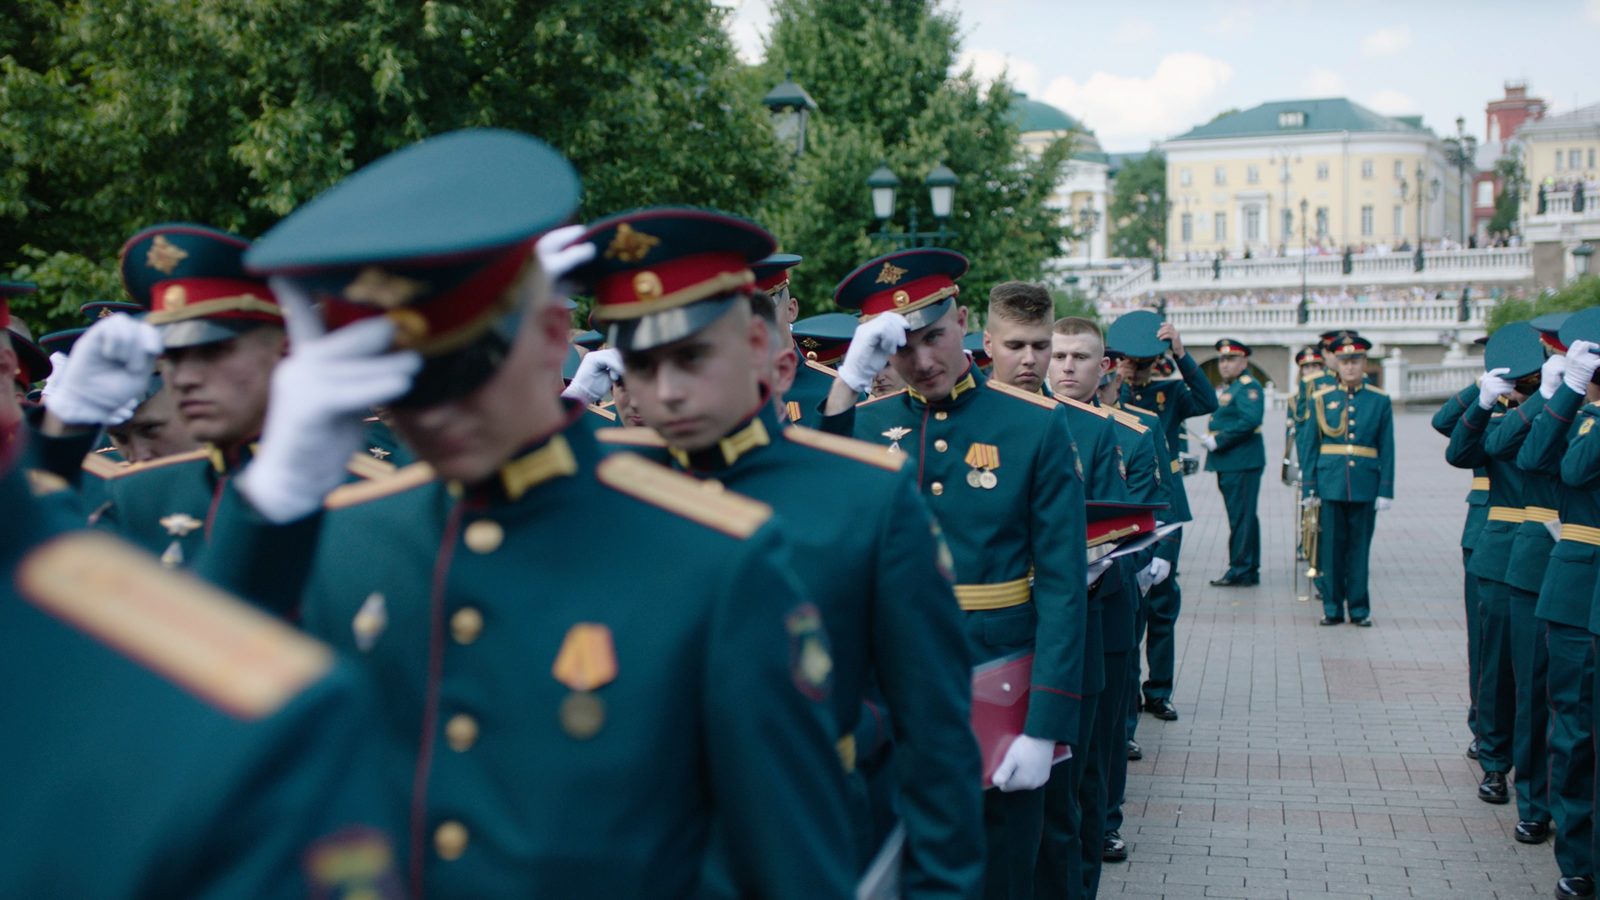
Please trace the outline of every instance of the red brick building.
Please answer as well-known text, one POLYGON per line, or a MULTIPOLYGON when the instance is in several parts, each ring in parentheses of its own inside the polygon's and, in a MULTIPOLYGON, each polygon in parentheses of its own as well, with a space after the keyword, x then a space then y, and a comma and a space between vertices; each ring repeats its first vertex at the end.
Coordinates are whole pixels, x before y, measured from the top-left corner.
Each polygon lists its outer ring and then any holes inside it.
POLYGON ((1495 163, 1509 152, 1509 145, 1516 132, 1525 122, 1542 119, 1548 107, 1543 99, 1529 97, 1526 82, 1509 81, 1504 84, 1505 97, 1486 104, 1485 139, 1479 148, 1477 163, 1478 171, 1473 181, 1471 199, 1472 233, 1476 235, 1481 247, 1487 238, 1487 224, 1494 214, 1496 201, 1504 187, 1495 170, 1495 163))

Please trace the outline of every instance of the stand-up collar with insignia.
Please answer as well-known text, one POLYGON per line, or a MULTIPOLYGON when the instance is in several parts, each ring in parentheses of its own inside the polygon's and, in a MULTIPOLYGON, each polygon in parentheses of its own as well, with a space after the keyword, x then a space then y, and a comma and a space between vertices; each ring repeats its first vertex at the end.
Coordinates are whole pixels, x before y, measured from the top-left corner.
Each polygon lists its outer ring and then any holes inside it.
POLYGON ((907 395, 913 405, 930 407, 936 409, 955 409, 975 394, 976 389, 983 386, 988 380, 977 367, 969 364, 966 373, 956 382, 947 398, 932 400, 912 389, 907 388, 907 395))
POLYGON ((708 447, 692 451, 669 448, 669 452, 678 466, 689 471, 700 473, 716 472, 730 468, 753 452, 772 443, 783 428, 777 417, 776 409, 768 396, 764 396, 753 414, 745 419, 727 435, 708 447))
POLYGON ((529 443, 482 483, 466 488, 455 482, 450 483, 451 491, 484 502, 516 502, 533 489, 552 480, 576 474, 584 464, 598 459, 598 450, 592 434, 583 426, 573 427, 586 409, 585 405, 568 402, 566 415, 559 427, 549 434, 529 443))

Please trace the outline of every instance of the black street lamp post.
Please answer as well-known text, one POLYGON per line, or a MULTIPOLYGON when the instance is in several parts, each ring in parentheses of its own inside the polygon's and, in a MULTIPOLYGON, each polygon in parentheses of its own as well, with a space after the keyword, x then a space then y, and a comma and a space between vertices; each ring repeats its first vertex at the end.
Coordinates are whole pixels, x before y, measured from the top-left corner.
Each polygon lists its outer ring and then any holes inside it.
POLYGON ((1307 218, 1309 202, 1306 198, 1302 197, 1299 204, 1302 236, 1302 294, 1297 314, 1298 323, 1303 325, 1308 321, 1309 315, 1308 282, 1308 233, 1307 218))
POLYGON ((790 73, 786 73, 785 80, 770 90, 761 101, 770 111, 775 132, 780 141, 792 145, 793 156, 798 157, 804 154, 809 114, 818 110, 817 104, 803 88, 791 79, 790 73))
POLYGON ((1089 266, 1091 260, 1092 236, 1099 223, 1101 214, 1086 200, 1084 205, 1077 212, 1077 218, 1084 250, 1084 266, 1086 270, 1089 266))
POLYGON ((1443 140, 1448 161, 1458 169, 1458 193, 1460 209, 1460 241, 1464 247, 1467 241, 1468 232, 1467 171, 1474 166, 1477 149, 1477 139, 1464 133, 1465 119, 1459 116, 1455 119, 1458 134, 1443 140))
POLYGON ((945 223, 952 214, 954 193, 960 178, 950 169, 941 163, 933 168, 924 179, 924 185, 928 188, 930 208, 936 220, 936 231, 918 231, 918 206, 912 202, 907 210, 908 230, 904 232, 891 232, 887 230, 895 212, 897 190, 902 182, 884 162, 867 177, 866 183, 870 190, 874 216, 880 221, 879 231, 869 234, 874 238, 889 241, 904 247, 932 246, 944 243, 957 233, 946 228, 945 223))
POLYGON ((1422 161, 1419 160, 1415 174, 1416 180, 1414 184, 1404 179, 1401 180, 1401 197, 1403 203, 1414 193, 1417 204, 1417 241, 1414 258, 1414 270, 1421 273, 1424 269, 1423 232, 1424 202, 1437 199, 1441 186, 1438 178, 1433 179, 1424 186, 1425 173, 1422 161))

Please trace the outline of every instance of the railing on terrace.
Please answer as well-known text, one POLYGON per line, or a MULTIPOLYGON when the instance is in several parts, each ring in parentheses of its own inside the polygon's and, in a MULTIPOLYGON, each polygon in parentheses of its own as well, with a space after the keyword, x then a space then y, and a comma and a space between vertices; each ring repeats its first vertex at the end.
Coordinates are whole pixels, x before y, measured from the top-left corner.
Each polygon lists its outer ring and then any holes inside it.
MULTIPOLYGON (((1242 339, 1249 333, 1262 331, 1283 332, 1305 331, 1313 333, 1340 328, 1352 328, 1360 330, 1413 329, 1426 326, 1445 329, 1482 327, 1494 300, 1481 299, 1468 301, 1466 319, 1462 319, 1460 301, 1311 303, 1307 308, 1307 322, 1300 323, 1298 303, 1184 306, 1168 304, 1165 316, 1181 331, 1237 331, 1242 339)), ((1150 308, 1149 304, 1126 304, 1104 303, 1098 308, 1102 319, 1108 322, 1133 309, 1150 308)))
POLYGON ((1536 204, 1529 221, 1542 222, 1551 219, 1574 220, 1600 220, 1600 198, 1595 191, 1585 190, 1584 195, 1584 205, 1582 210, 1574 211, 1576 191, 1547 191, 1545 195, 1545 212, 1538 213, 1536 204))

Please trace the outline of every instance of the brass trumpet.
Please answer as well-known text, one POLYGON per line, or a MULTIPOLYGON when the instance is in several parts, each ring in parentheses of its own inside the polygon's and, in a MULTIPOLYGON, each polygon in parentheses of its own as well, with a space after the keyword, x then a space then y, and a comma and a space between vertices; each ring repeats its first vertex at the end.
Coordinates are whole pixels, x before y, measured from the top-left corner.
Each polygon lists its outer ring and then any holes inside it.
POLYGON ((1302 507, 1300 525, 1300 544, 1307 562, 1306 577, 1311 580, 1319 576, 1316 566, 1320 532, 1320 508, 1315 505, 1302 507))

